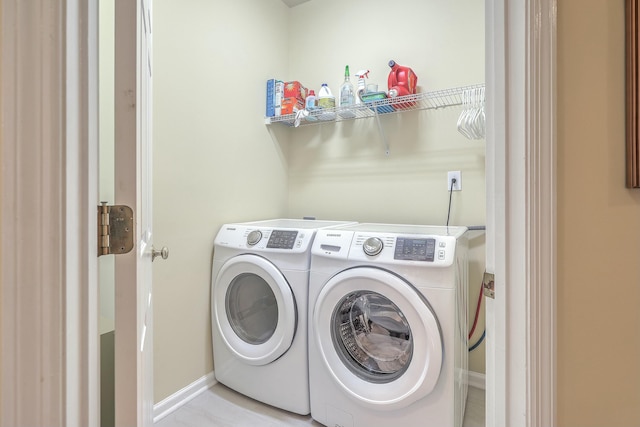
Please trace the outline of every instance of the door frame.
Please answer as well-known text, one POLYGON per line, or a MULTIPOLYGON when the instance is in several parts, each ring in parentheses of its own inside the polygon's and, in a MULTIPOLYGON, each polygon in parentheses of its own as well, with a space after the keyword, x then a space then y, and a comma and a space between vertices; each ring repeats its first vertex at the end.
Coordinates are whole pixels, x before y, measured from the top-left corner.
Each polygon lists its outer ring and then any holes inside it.
POLYGON ((0 112, 2 123, 0 138, 0 234, 2 238, 0 249, 0 329, 0 425, 64 425, 72 427, 99 425, 99 367, 96 209, 98 202, 97 162, 98 156, 97 33, 88 29, 97 29, 97 4, 95 0, 35 0, 27 2, 19 0, 0 0, 0 56, 0 112))
POLYGON ((485 16, 486 50, 487 118, 486 172, 487 190, 487 271, 495 274, 495 300, 487 298, 486 310, 487 336, 487 373, 487 387, 486 402, 488 426, 554 426, 556 421, 556 163, 556 62, 557 0, 531 0, 520 2, 505 0, 486 0, 485 16))
MULTIPOLYGON (((46 423, 71 426, 98 425, 97 261, 93 256, 97 241, 93 232, 97 200, 97 0, 0 0, 2 25, 0 82, 2 113, 0 197, 0 297, 2 303, 0 361, 0 424, 12 425, 30 414, 47 414, 46 423), (36 354, 42 370, 19 368, 21 355, 36 354), (24 323, 20 312, 46 313, 52 322, 24 323), (24 258, 34 250, 34 229, 46 244, 37 257, 24 258), (46 111, 40 121, 26 120, 15 111, 46 111), (36 171, 46 171, 59 185, 51 189, 36 171), (24 282, 35 271, 46 275, 47 281, 24 282), (47 52, 43 55, 17 56, 17 52, 47 52), (36 38, 30 28, 47 28, 36 38), (28 298, 25 289, 46 298, 28 298), (25 384, 32 384, 34 393, 25 393, 25 384), (25 216, 16 215, 21 209, 32 214, 25 216)), ((495 426, 551 426, 555 424, 556 332, 555 302, 556 286, 556 132, 555 121, 557 0, 529 0, 524 2, 486 0, 486 24, 488 111, 493 120, 487 123, 487 268, 496 274, 496 299, 487 302, 487 325, 499 332, 487 348, 491 351, 494 394, 487 394, 488 421, 495 426)))

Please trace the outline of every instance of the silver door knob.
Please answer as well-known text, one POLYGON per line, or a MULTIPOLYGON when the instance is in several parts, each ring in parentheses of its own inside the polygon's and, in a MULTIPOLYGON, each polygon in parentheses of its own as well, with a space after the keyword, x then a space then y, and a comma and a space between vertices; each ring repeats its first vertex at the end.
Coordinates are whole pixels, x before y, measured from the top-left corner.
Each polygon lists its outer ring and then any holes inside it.
POLYGON ((152 261, 154 261, 156 257, 161 256, 162 259, 166 260, 169 256, 169 252, 167 247, 162 247, 162 249, 160 250, 156 250, 152 246, 152 261))

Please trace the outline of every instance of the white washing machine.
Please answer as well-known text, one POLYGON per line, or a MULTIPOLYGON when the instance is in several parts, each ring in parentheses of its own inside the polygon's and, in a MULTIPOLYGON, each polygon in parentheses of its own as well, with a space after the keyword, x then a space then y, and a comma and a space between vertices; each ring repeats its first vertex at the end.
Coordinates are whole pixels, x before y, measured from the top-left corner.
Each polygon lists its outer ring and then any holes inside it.
POLYGON ((221 383, 247 396, 279 408, 305 415, 310 413, 307 350, 308 287, 311 245, 317 229, 342 225, 348 222, 279 219, 246 223, 223 225, 216 236, 213 264, 211 301, 214 368, 215 377, 221 383))
POLYGON ((358 224, 340 229, 318 231, 313 245, 310 278, 309 359, 311 415, 317 421, 327 426, 356 427, 422 426, 457 427, 462 426, 467 390, 468 358, 467 322, 468 246, 465 227, 441 227, 375 224, 358 224))

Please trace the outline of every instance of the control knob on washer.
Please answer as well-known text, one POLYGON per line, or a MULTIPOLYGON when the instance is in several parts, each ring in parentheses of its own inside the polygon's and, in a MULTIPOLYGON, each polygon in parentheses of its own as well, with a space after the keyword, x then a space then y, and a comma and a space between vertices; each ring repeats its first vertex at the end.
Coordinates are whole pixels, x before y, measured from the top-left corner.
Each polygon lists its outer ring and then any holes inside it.
POLYGON ((382 240, 376 237, 370 237, 364 242, 363 246, 363 250, 367 255, 372 256, 378 255, 382 250, 384 246, 382 240))
POLYGON ((248 234, 247 239, 247 244, 251 246, 252 246, 258 243, 262 238, 262 234, 260 230, 253 230, 248 234))

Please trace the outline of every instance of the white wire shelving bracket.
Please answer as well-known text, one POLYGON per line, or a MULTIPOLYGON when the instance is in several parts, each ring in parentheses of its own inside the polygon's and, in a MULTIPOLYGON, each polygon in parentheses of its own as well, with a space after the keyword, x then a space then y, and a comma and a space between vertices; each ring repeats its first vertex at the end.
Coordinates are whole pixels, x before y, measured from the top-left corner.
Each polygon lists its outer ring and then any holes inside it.
MULTIPOLYGON (((353 106, 337 107, 312 111, 298 122, 300 127, 375 117, 386 151, 389 155, 389 147, 380 122, 380 116, 419 110, 434 110, 463 105, 463 93, 477 89, 484 88, 484 83, 415 94, 357 104, 353 106)), ((265 118, 265 125, 278 124, 294 127, 296 119, 296 113, 265 118)))

